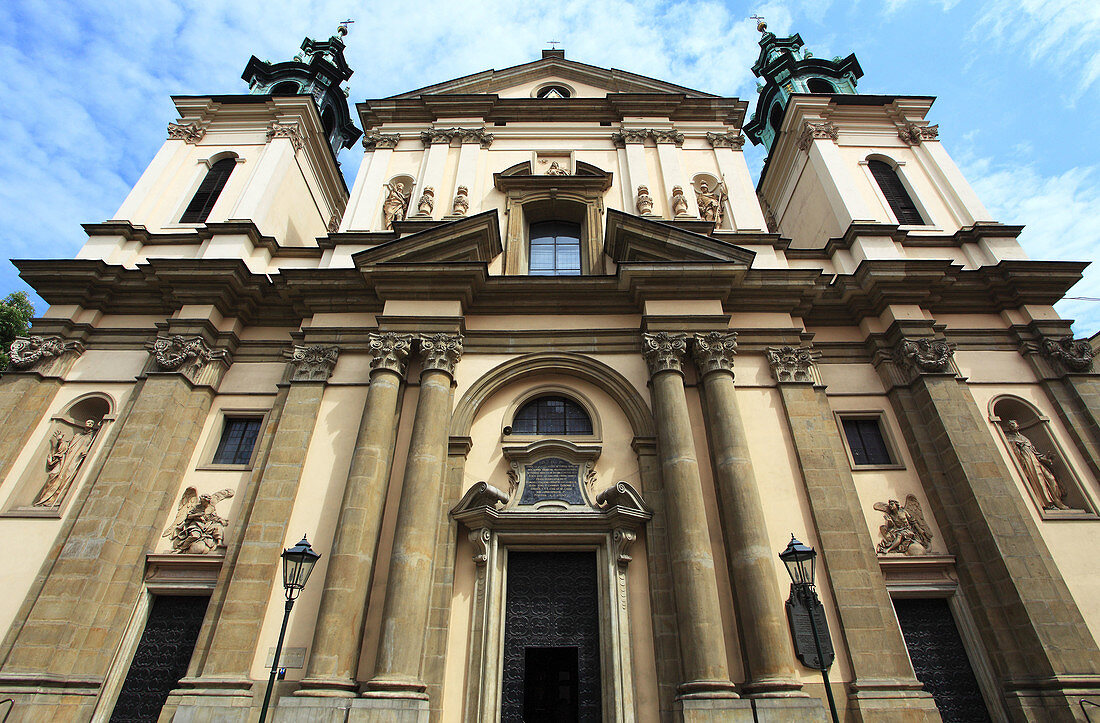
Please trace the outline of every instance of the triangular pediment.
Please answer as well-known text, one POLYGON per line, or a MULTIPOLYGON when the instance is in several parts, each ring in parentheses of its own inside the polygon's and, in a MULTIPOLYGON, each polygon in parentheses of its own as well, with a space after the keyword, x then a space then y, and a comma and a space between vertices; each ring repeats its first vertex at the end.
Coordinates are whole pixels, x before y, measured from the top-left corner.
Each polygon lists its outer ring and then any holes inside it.
POLYGON ((755 252, 711 237, 685 230, 674 225, 608 208, 605 243, 608 256, 617 263, 638 262, 646 263, 731 262, 750 266, 755 256, 755 252))
POLYGON ((531 62, 499 70, 492 69, 424 87, 390 97, 395 100, 426 95, 451 94, 492 94, 504 97, 516 89, 535 83, 541 85, 559 83, 568 87, 578 87, 577 97, 600 97, 616 93, 661 93, 682 94, 688 97, 716 97, 711 94, 618 69, 609 69, 578 62, 553 54, 531 62))
POLYGON ((501 238, 496 210, 494 209, 467 218, 440 225, 387 242, 355 254, 353 258, 357 267, 384 263, 465 262, 489 263, 502 252, 501 238))

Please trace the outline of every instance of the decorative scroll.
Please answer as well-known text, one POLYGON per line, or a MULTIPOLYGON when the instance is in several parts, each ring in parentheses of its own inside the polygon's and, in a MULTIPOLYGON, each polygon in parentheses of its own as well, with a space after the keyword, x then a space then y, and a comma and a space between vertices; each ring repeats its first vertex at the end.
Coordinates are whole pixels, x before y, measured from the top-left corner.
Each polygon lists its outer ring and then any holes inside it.
POLYGON ((372 369, 386 369, 394 371, 403 376, 406 370, 412 342, 412 335, 392 332, 383 333, 370 333, 368 339, 369 350, 372 356, 370 364, 372 369))
POLYGON ((733 332, 712 331, 705 333, 696 333, 693 338, 693 356, 701 377, 713 371, 726 371, 733 372, 734 358, 737 348, 737 334, 733 332))
POLYGON ((266 137, 268 142, 278 138, 287 138, 291 143, 295 151, 301 150, 305 143, 305 136, 298 122, 288 123, 273 122, 269 127, 266 137))
POLYGON ((293 367, 290 379, 292 381, 325 381, 331 377, 339 352, 339 347, 334 345, 311 345, 303 346, 295 345, 291 352, 291 362, 293 367))
POLYGON ((480 528, 469 532, 468 539, 474 544, 475 550, 473 558, 476 565, 481 566, 487 562, 488 556, 488 547, 492 537, 492 531, 488 528, 480 528))
POLYGON ((817 376, 815 361, 821 353, 809 347, 781 346, 783 347, 769 347, 766 351, 773 376, 777 382, 817 382, 817 376))
POLYGON ((804 124, 798 140, 798 146, 800 150, 804 151, 808 150, 814 139, 830 139, 834 141, 838 139, 839 131, 838 127, 828 121, 821 123, 814 123, 807 121, 804 124))
POLYGON ((879 529, 882 538, 876 548, 878 554, 898 553, 912 556, 926 554, 929 550, 933 535, 925 520, 921 506, 914 495, 908 494, 904 506, 896 500, 892 499, 885 503, 881 502, 875 503, 873 508, 883 513, 884 523, 879 529))
POLYGON ((741 133, 730 130, 724 133, 706 132, 706 138, 713 148, 731 148, 737 150, 741 150, 745 142, 745 137, 741 133))
POLYGON ((168 140, 182 140, 189 144, 197 144, 205 136, 206 128, 197 123, 169 123, 167 127, 168 140))
POLYGON ((9 345, 9 358, 11 366, 19 370, 28 370, 41 362, 54 357, 59 357, 67 351, 76 351, 79 355, 83 350, 83 345, 75 341, 66 341, 57 336, 31 336, 27 337, 18 337, 9 345))
POLYGON ((184 492, 178 505, 176 518, 172 528, 163 533, 163 537, 170 538, 174 553, 183 554, 207 554, 221 545, 224 537, 224 529, 228 524, 228 520, 220 516, 216 510, 217 503, 234 495, 233 490, 227 488, 212 494, 199 495, 195 487, 187 487, 184 492))
POLYGON ((1083 339, 1079 340, 1075 339, 1071 335, 1058 339, 1042 339, 1042 349, 1045 354, 1058 362, 1069 371, 1078 372, 1087 372, 1091 369, 1095 353, 1088 340, 1083 339))
POLYGON ((463 335, 457 334, 436 333, 438 334, 420 334, 420 348, 423 359, 422 365, 424 370, 433 369, 452 374, 463 352, 463 335))
POLYGON ((907 144, 913 146, 918 145, 925 140, 938 140, 938 125, 920 126, 916 124, 911 123, 898 127, 898 137, 907 144))
POLYGON ((918 339, 901 338, 895 350, 895 360, 898 365, 909 370, 912 374, 935 373, 950 371, 950 362, 954 352, 954 345, 942 339, 926 337, 918 339))
POLYGON ((377 131, 373 131, 364 135, 362 142, 363 147, 367 150, 384 149, 394 149, 400 140, 400 134, 384 134, 377 131))
POLYGON ((658 333, 643 333, 643 353, 651 376, 663 371, 672 371, 681 372, 686 348, 687 336, 683 333, 656 332, 658 333))

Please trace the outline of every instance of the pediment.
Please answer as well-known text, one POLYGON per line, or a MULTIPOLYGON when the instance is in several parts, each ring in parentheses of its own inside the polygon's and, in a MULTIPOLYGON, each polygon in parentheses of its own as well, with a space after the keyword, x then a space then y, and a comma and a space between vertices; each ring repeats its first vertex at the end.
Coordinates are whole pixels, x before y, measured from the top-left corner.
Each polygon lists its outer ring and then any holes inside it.
POLYGON ((357 267, 384 263, 465 262, 489 263, 503 251, 496 209, 459 220, 443 224, 396 239, 355 254, 353 259, 357 267))
POLYGON ((638 262, 646 263, 661 262, 675 263, 692 262, 731 262, 750 266, 756 253, 741 247, 711 237, 685 230, 671 224, 608 208, 605 236, 606 252, 615 263, 638 262))

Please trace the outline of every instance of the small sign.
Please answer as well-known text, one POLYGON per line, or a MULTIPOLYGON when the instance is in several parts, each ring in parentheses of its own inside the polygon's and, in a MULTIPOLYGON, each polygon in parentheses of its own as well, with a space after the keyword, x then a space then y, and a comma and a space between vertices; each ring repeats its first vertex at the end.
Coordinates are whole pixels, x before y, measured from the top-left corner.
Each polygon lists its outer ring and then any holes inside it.
POLYGON ((823 667, 818 657, 813 630, 811 626, 810 610, 801 596, 797 595, 792 586, 791 594, 785 605, 797 656, 805 666, 818 670, 830 667, 836 656, 832 645, 823 605, 816 597, 813 601, 813 620, 816 625, 818 638, 825 662, 823 667))
POLYGON ((559 458, 546 458, 525 466, 524 487, 519 505, 530 505, 549 500, 554 500, 573 505, 585 505, 580 486, 580 466, 559 458))
MULTIPOLYGON (((280 657, 280 668, 295 669, 299 669, 304 668, 305 656, 306 649, 303 647, 295 648, 283 648, 280 657)), ((266 656, 265 667, 269 669, 272 665, 275 652, 275 647, 270 647, 266 656)))

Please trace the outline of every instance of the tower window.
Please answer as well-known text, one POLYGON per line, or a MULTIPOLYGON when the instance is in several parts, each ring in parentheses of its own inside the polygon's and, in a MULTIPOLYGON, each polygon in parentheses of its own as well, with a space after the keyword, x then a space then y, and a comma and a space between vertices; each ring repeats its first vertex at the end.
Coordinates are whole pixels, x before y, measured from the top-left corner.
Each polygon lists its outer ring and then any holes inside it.
POLYGON ((520 434, 589 435, 593 433, 592 422, 585 410, 575 402, 564 397, 556 396, 546 396, 527 402, 514 416, 511 433, 520 434))
POLYGON ((530 224, 530 237, 529 274, 554 276, 581 275, 580 229, 579 224, 560 221, 547 221, 530 224))
POLYGON ((331 136, 336 124, 335 113, 332 106, 326 106, 321 115, 321 119, 322 125, 326 138, 332 137, 331 136))
POLYGON ((275 85, 270 92, 271 95, 293 95, 300 94, 301 90, 298 83, 291 81, 284 81, 275 85))
POLYGON ((228 157, 215 162, 210 168, 195 194, 180 219, 180 223, 201 223, 205 221, 217 200, 236 164, 236 157, 228 157))
POLYGON ((807 87, 810 93, 822 93, 829 94, 836 93, 836 88, 827 80, 819 78, 812 78, 807 81, 807 87))
POLYGON ((926 223, 901 181, 895 169, 889 164, 880 160, 870 160, 868 164, 871 172, 900 225, 925 225, 926 223))
POLYGON ((778 102, 773 104, 769 113, 769 122, 776 136, 779 134, 784 115, 784 110, 782 104, 778 102))

